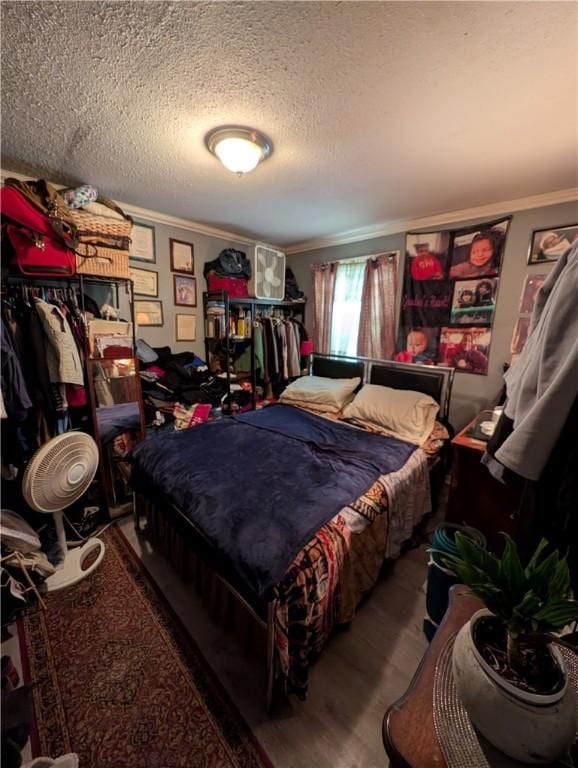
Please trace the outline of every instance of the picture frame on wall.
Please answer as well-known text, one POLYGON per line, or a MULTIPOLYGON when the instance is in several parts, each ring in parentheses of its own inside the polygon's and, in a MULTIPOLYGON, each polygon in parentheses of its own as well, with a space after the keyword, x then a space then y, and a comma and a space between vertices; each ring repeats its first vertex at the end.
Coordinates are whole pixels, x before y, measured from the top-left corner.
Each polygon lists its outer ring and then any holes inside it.
POLYGON ((158 274, 156 271, 129 266, 130 279, 133 281, 133 291, 135 295, 158 297, 158 274))
POLYGON ((537 295, 541 287, 548 275, 545 273, 539 273, 537 274, 527 274, 525 280, 520 301, 519 310, 519 314, 526 314, 528 315, 532 313, 537 295))
POLYGON ((129 258, 132 260, 150 263, 156 263, 155 232, 154 226, 137 223, 135 223, 131 233, 131 242, 129 250, 129 258))
POLYGON ((196 315, 190 314, 181 314, 179 313, 175 315, 175 331, 176 341, 189 341, 193 342, 196 341, 196 315))
POLYGON ((164 324, 162 300, 154 300, 150 301, 146 300, 134 300, 134 312, 136 325, 142 327, 162 327, 164 324))
POLYGON ((169 239, 170 247, 170 253, 171 271, 179 273, 194 275, 194 245, 191 243, 172 238, 169 239))
POLYGON ((556 261, 568 251, 573 244, 578 238, 578 224, 549 228, 533 230, 528 254, 528 265, 541 264, 556 261))
POLYGON ((182 275, 176 274, 173 276, 174 284, 174 303, 176 306, 195 307, 197 306, 197 302, 196 277, 189 277, 182 275))

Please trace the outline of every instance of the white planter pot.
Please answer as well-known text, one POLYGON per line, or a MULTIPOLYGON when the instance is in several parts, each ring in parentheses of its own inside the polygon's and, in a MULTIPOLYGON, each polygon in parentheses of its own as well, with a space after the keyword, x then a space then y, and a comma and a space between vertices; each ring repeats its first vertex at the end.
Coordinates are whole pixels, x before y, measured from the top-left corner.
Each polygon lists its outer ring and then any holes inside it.
MULTIPOLYGON (((488 741, 507 755, 522 762, 538 764, 551 762, 562 756, 575 737, 577 725, 575 693, 565 677, 563 689, 553 695, 542 695, 526 693, 498 675, 484 660, 475 646, 473 639, 473 627, 481 617, 491 615, 489 611, 483 610, 476 613, 457 635, 453 651, 453 673, 459 695, 472 722, 488 741)), ((563 657, 555 647, 550 647, 555 659, 565 672, 563 657)))

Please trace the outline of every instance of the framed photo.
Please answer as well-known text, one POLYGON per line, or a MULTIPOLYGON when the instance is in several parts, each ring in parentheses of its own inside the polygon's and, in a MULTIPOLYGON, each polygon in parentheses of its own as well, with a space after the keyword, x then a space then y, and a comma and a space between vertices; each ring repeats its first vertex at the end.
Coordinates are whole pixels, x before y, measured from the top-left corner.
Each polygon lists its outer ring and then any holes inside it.
POLYGON ((443 365, 455 368, 457 371, 482 375, 487 375, 490 343, 491 339, 491 328, 469 327, 452 328, 444 327, 441 331, 438 362, 443 365))
POLYGON ((438 347, 439 328, 401 326, 399 330, 397 347, 398 351, 395 355, 394 360, 398 362, 423 364, 428 365, 435 365, 437 359, 438 347))
POLYGON ((196 315, 188 314, 175 314, 176 328, 176 341, 196 341, 196 315))
POLYGON ((534 230, 531 239, 528 257, 528 264, 539 264, 556 261, 568 251, 572 245, 578 238, 578 224, 553 228, 534 230))
POLYGON ((441 232, 419 233, 421 234, 407 233, 406 238, 406 263, 409 269, 409 274, 414 281, 435 280, 441 280, 445 277, 450 241, 450 232, 441 232))
POLYGON ((151 263, 156 263, 155 240, 155 230, 153 226, 135 223, 132 230, 131 236, 132 240, 129 251, 129 255, 130 259, 151 263))
POLYGON ((540 274, 527 274, 520 301, 519 314, 531 314, 533 310, 537 294, 546 278, 547 274, 542 273, 540 274))
POLYGON ((498 276, 500 270, 510 218, 500 221, 462 230, 455 233, 452 248, 449 275, 450 279, 457 279, 461 280, 482 277, 498 276))
POLYGON ((453 325, 471 325, 475 324, 486 325, 491 325, 494 313, 499 278, 485 278, 476 280, 455 281, 450 323, 453 325))
POLYGON ((176 306, 197 307, 196 277, 187 277, 179 275, 174 275, 174 303, 176 306))
POLYGON ((130 266, 129 270, 131 279, 133 283, 133 290, 135 294, 145 296, 158 297, 158 273, 152 270, 137 268, 130 266))
POLYGON ((189 274, 194 274, 194 244, 171 238, 169 239, 170 247, 171 270, 174 272, 189 274))
POLYGON ((162 301, 135 300, 134 305, 135 319, 137 326, 157 326, 159 327, 164 325, 162 301))

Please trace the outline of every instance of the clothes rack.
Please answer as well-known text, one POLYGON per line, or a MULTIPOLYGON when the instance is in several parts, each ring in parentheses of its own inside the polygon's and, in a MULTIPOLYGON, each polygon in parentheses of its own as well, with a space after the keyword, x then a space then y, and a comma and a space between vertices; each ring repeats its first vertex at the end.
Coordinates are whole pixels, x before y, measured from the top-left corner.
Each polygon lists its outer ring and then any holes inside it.
POLYGON ((257 383, 255 360, 255 343, 254 324, 259 318, 298 319, 304 324, 305 317, 306 301, 286 301, 251 298, 233 298, 225 291, 203 292, 203 303, 205 327, 205 356, 208 364, 218 342, 224 345, 227 387, 231 393, 231 366, 236 346, 240 344, 248 344, 250 349, 251 366, 250 377, 252 392, 252 408, 256 409, 257 399, 256 395, 257 383), (250 313, 251 331, 249 335, 238 337, 231 332, 231 309, 237 312, 241 310, 245 313, 250 313), (209 327, 207 321, 211 319, 207 311, 209 307, 216 305, 223 305, 222 323, 223 333, 208 333, 209 327))
POLYGON ((86 309, 85 304, 85 286, 109 286, 113 288, 115 308, 120 308, 120 290, 123 286, 128 297, 133 334, 133 348, 136 349, 136 329, 134 309, 134 293, 132 280, 125 278, 111 278, 79 274, 68 276, 34 276, 9 273, 3 278, 0 296, 3 300, 10 293, 10 289, 15 286, 26 286, 30 289, 52 290, 77 287, 80 298, 79 308, 84 313, 86 309))

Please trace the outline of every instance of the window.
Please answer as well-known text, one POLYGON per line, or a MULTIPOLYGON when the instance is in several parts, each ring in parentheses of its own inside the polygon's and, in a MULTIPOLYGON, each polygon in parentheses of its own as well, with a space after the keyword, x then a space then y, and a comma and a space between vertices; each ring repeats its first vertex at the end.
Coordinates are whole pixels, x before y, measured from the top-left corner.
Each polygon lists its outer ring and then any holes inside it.
POLYGON ((390 359, 394 352, 396 266, 398 253, 390 252, 369 257, 312 264, 313 310, 313 336, 314 350, 319 353, 346 356, 360 356, 378 359, 390 359))
POLYGON ((358 352, 358 340, 365 266, 365 261, 356 260, 340 262, 337 268, 331 325, 330 352, 334 354, 349 356, 356 356, 358 352))

